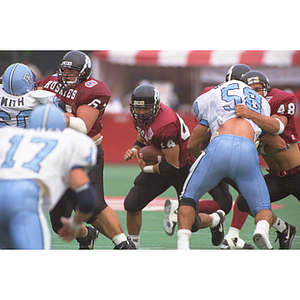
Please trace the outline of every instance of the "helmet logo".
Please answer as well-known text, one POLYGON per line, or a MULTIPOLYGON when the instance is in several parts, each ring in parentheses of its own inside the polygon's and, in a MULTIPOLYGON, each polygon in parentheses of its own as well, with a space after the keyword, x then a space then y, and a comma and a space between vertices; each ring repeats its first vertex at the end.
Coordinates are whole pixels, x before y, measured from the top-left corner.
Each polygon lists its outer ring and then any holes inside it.
POLYGON ((27 84, 28 86, 32 84, 33 80, 33 79, 30 73, 29 72, 25 72, 25 73, 22 80, 24 80, 27 84))
POLYGON ((259 83, 260 81, 258 76, 253 77, 247 79, 248 84, 250 84, 259 83))
POLYGON ((66 66, 72 66, 72 62, 70 61, 63 61, 61 64, 61 65, 66 66))
POLYGON ((141 101, 135 100, 133 104, 135 106, 145 106, 145 101, 143 100, 141 101))

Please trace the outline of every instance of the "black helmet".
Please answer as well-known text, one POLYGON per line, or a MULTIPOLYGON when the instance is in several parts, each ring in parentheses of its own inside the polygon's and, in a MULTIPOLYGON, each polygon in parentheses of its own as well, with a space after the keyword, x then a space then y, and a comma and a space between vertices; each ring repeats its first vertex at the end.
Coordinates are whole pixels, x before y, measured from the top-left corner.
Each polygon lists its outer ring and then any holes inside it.
POLYGON ((225 79, 226 82, 232 80, 241 80, 241 79, 245 73, 249 72, 251 70, 250 67, 244 64, 236 64, 232 66, 231 66, 227 72, 225 79))
POLYGON ((58 73, 58 82, 62 84, 63 86, 67 88, 71 85, 75 85, 88 79, 91 75, 92 68, 91 63, 89 56, 84 53, 80 51, 71 51, 67 53, 66 53, 63 58, 61 63, 58 68, 57 75, 58 73), (65 69, 67 69, 67 68, 76 70, 79 72, 77 77, 76 77, 75 81, 69 81, 67 77, 65 80, 62 76, 65 69))
POLYGON ((135 125, 141 128, 151 125, 160 108, 160 95, 158 91, 154 86, 146 84, 147 85, 141 85, 135 88, 131 96, 130 109, 135 125), (136 112, 136 108, 151 108, 150 112, 143 114, 139 114, 136 112))
POLYGON ((269 81, 267 77, 262 73, 258 71, 255 70, 247 72, 242 78, 242 81, 246 83, 247 85, 251 85, 257 83, 261 83, 263 86, 263 94, 265 98, 271 89, 269 81))

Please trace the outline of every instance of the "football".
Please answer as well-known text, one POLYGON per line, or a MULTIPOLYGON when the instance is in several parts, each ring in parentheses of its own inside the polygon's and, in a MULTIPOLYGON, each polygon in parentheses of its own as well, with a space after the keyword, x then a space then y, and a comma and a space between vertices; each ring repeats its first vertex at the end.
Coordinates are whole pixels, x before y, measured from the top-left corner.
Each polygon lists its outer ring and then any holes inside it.
POLYGON ((151 145, 147 145, 149 146, 145 146, 138 151, 139 158, 141 152, 143 154, 143 158, 146 163, 146 165, 153 165, 164 160, 164 156, 161 150, 151 145))

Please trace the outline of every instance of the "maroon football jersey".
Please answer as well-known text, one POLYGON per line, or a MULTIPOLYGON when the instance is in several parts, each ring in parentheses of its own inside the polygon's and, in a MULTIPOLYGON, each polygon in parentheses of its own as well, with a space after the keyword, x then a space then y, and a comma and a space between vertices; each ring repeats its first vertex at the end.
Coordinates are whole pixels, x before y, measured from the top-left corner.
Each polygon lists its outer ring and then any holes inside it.
POLYGON ((142 129, 138 127, 136 128, 143 140, 147 145, 151 144, 161 149, 171 148, 176 145, 180 145, 179 167, 183 167, 189 162, 194 162, 192 157, 187 149, 187 145, 190 134, 188 127, 175 111, 165 105, 161 102, 161 107, 159 111, 152 124, 142 129))
POLYGON ((296 112, 296 98, 293 94, 276 88, 272 88, 266 97, 267 101, 268 101, 271 108, 271 115, 282 115, 287 116, 288 122, 282 134, 279 135, 282 137, 286 143, 298 143, 298 134, 297 129, 295 124, 295 120, 294 116, 296 112))
POLYGON ((92 128, 89 132, 88 136, 92 137, 101 132, 102 128, 102 124, 101 120, 110 98, 111 93, 108 87, 105 82, 100 81, 93 78, 90 78, 83 82, 76 85, 75 88, 63 89, 61 84, 58 82, 58 78, 57 74, 49 76, 42 81, 37 84, 45 90, 47 90, 56 93, 56 97, 66 103, 69 108, 68 112, 70 112, 76 116, 76 113, 79 106, 84 105, 88 105, 99 110, 100 111, 99 115, 92 128))

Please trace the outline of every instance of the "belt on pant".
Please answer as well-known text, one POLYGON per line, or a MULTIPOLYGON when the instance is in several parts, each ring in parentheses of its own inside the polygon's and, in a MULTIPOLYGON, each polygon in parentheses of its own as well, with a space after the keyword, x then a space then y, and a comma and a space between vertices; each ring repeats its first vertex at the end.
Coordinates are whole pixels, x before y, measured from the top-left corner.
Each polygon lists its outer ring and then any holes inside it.
POLYGON ((286 171, 276 171, 267 169, 267 171, 271 174, 275 176, 282 177, 293 174, 300 172, 300 166, 298 166, 294 168, 286 171))

